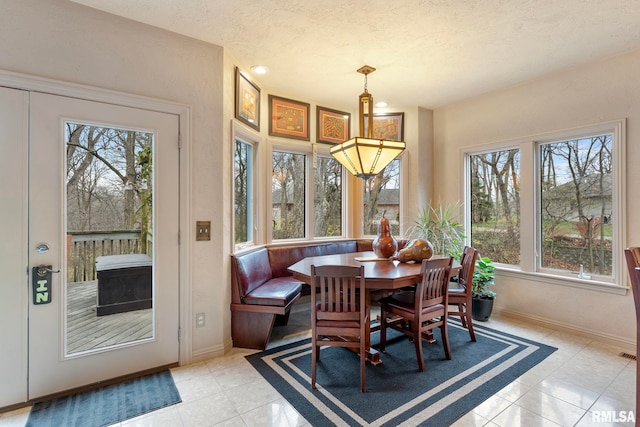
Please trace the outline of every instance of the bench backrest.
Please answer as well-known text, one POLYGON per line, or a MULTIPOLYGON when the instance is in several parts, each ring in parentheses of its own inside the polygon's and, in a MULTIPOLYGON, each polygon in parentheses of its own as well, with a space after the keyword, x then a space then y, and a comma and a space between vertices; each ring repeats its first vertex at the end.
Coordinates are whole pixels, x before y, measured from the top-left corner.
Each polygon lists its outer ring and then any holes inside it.
POLYGON ((271 247, 268 249, 269 255, 269 264, 270 262, 273 277, 282 277, 292 275, 288 271, 288 267, 297 262, 307 257, 345 253, 357 252, 356 240, 349 240, 351 241, 321 243, 303 246, 291 246, 271 247))
POLYGON ((269 256, 266 248, 261 248, 252 252, 242 254, 238 256, 232 255, 231 259, 232 277, 232 301, 238 303, 249 293, 273 277, 269 262, 269 256))

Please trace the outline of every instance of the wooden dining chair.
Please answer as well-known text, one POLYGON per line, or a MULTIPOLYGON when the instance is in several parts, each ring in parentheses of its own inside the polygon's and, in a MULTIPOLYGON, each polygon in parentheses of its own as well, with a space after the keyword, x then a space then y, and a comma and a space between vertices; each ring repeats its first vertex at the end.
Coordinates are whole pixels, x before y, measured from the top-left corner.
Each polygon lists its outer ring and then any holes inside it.
POLYGON ((471 341, 476 341, 472 320, 472 283, 475 265, 478 256, 478 252, 474 247, 465 246, 462 253, 460 262, 461 267, 457 282, 451 281, 449 285, 448 296, 448 301, 449 307, 448 316, 460 316, 462 326, 468 329, 471 341), (455 306, 455 311, 450 309, 455 306))
POLYGON ((311 265, 312 346, 312 365, 311 384, 312 388, 316 389, 316 378, 317 364, 320 358, 320 346, 327 346, 347 347, 358 351, 360 360, 361 391, 366 392, 365 362, 366 358, 366 347, 369 317, 369 310, 365 302, 365 289, 364 266, 330 265, 319 266, 311 265))
POLYGON ((446 358, 451 359, 447 325, 448 299, 448 288, 452 263, 452 257, 423 260, 421 268, 421 278, 414 291, 408 291, 396 293, 384 298, 379 301, 381 310, 380 343, 380 350, 384 351, 386 347, 386 329, 391 328, 399 331, 413 338, 419 370, 424 372, 425 368, 422 347, 422 341, 434 328, 440 328, 442 340, 446 358))
MULTIPOLYGON (((636 328, 637 332, 636 343, 636 355, 640 355, 640 247, 630 247, 625 249, 625 256, 629 274, 634 301, 636 317, 636 328)), ((636 360, 636 414, 640 413, 640 387, 640 366, 638 366, 636 360)))

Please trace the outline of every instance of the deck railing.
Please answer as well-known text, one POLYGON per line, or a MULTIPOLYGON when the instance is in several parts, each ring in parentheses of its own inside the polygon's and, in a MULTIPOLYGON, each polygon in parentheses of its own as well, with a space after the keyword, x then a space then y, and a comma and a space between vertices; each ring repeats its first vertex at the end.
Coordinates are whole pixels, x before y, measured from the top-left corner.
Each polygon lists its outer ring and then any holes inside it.
MULTIPOLYGON (((81 232, 69 232, 67 235, 67 282, 73 282, 96 280, 96 276, 95 259, 100 256, 141 253, 140 231, 136 230, 126 231, 105 231, 97 232, 93 231, 81 232)), ((146 254, 151 256, 151 242, 146 245, 147 249, 146 254)))

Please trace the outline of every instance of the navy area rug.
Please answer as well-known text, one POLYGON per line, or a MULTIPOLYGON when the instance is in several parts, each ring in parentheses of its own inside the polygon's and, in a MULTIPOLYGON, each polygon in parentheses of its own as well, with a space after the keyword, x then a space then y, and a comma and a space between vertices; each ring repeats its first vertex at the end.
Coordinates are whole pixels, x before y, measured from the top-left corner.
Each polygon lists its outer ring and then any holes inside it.
POLYGON ((34 404, 26 424, 27 427, 59 427, 63 426, 92 427, 104 426, 116 423, 171 405, 182 402, 170 372, 166 370, 161 372, 78 394, 34 404))
MULTIPOLYGON (((452 360, 446 360, 440 339, 439 330, 435 332, 436 344, 423 343, 426 371, 419 372, 413 343, 407 337, 393 330, 388 331, 386 352, 381 354, 382 364, 377 366, 366 365, 367 393, 360 393, 358 356, 344 348, 329 347, 322 349, 317 374, 317 391, 310 388, 311 356, 311 340, 308 339, 247 356, 248 361, 291 403, 302 416, 314 426, 348 425, 353 426, 396 426, 404 423, 411 425, 448 426, 553 353, 556 348, 474 324, 477 342, 471 342, 467 331, 455 320, 449 322, 449 330, 452 360)), ((375 349, 379 341, 379 333, 373 333, 372 345, 375 349)))

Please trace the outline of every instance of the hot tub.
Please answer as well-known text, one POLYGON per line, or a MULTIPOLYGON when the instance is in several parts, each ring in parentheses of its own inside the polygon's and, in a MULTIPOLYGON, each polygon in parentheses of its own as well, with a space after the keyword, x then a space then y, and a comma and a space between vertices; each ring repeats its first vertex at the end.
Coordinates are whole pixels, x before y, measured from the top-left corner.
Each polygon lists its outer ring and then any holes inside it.
POLYGON ((126 255, 119 255, 103 256, 96 258, 96 268, 98 281, 97 304, 97 315, 100 316, 129 311, 152 308, 152 259, 146 254, 128 254, 126 255))

